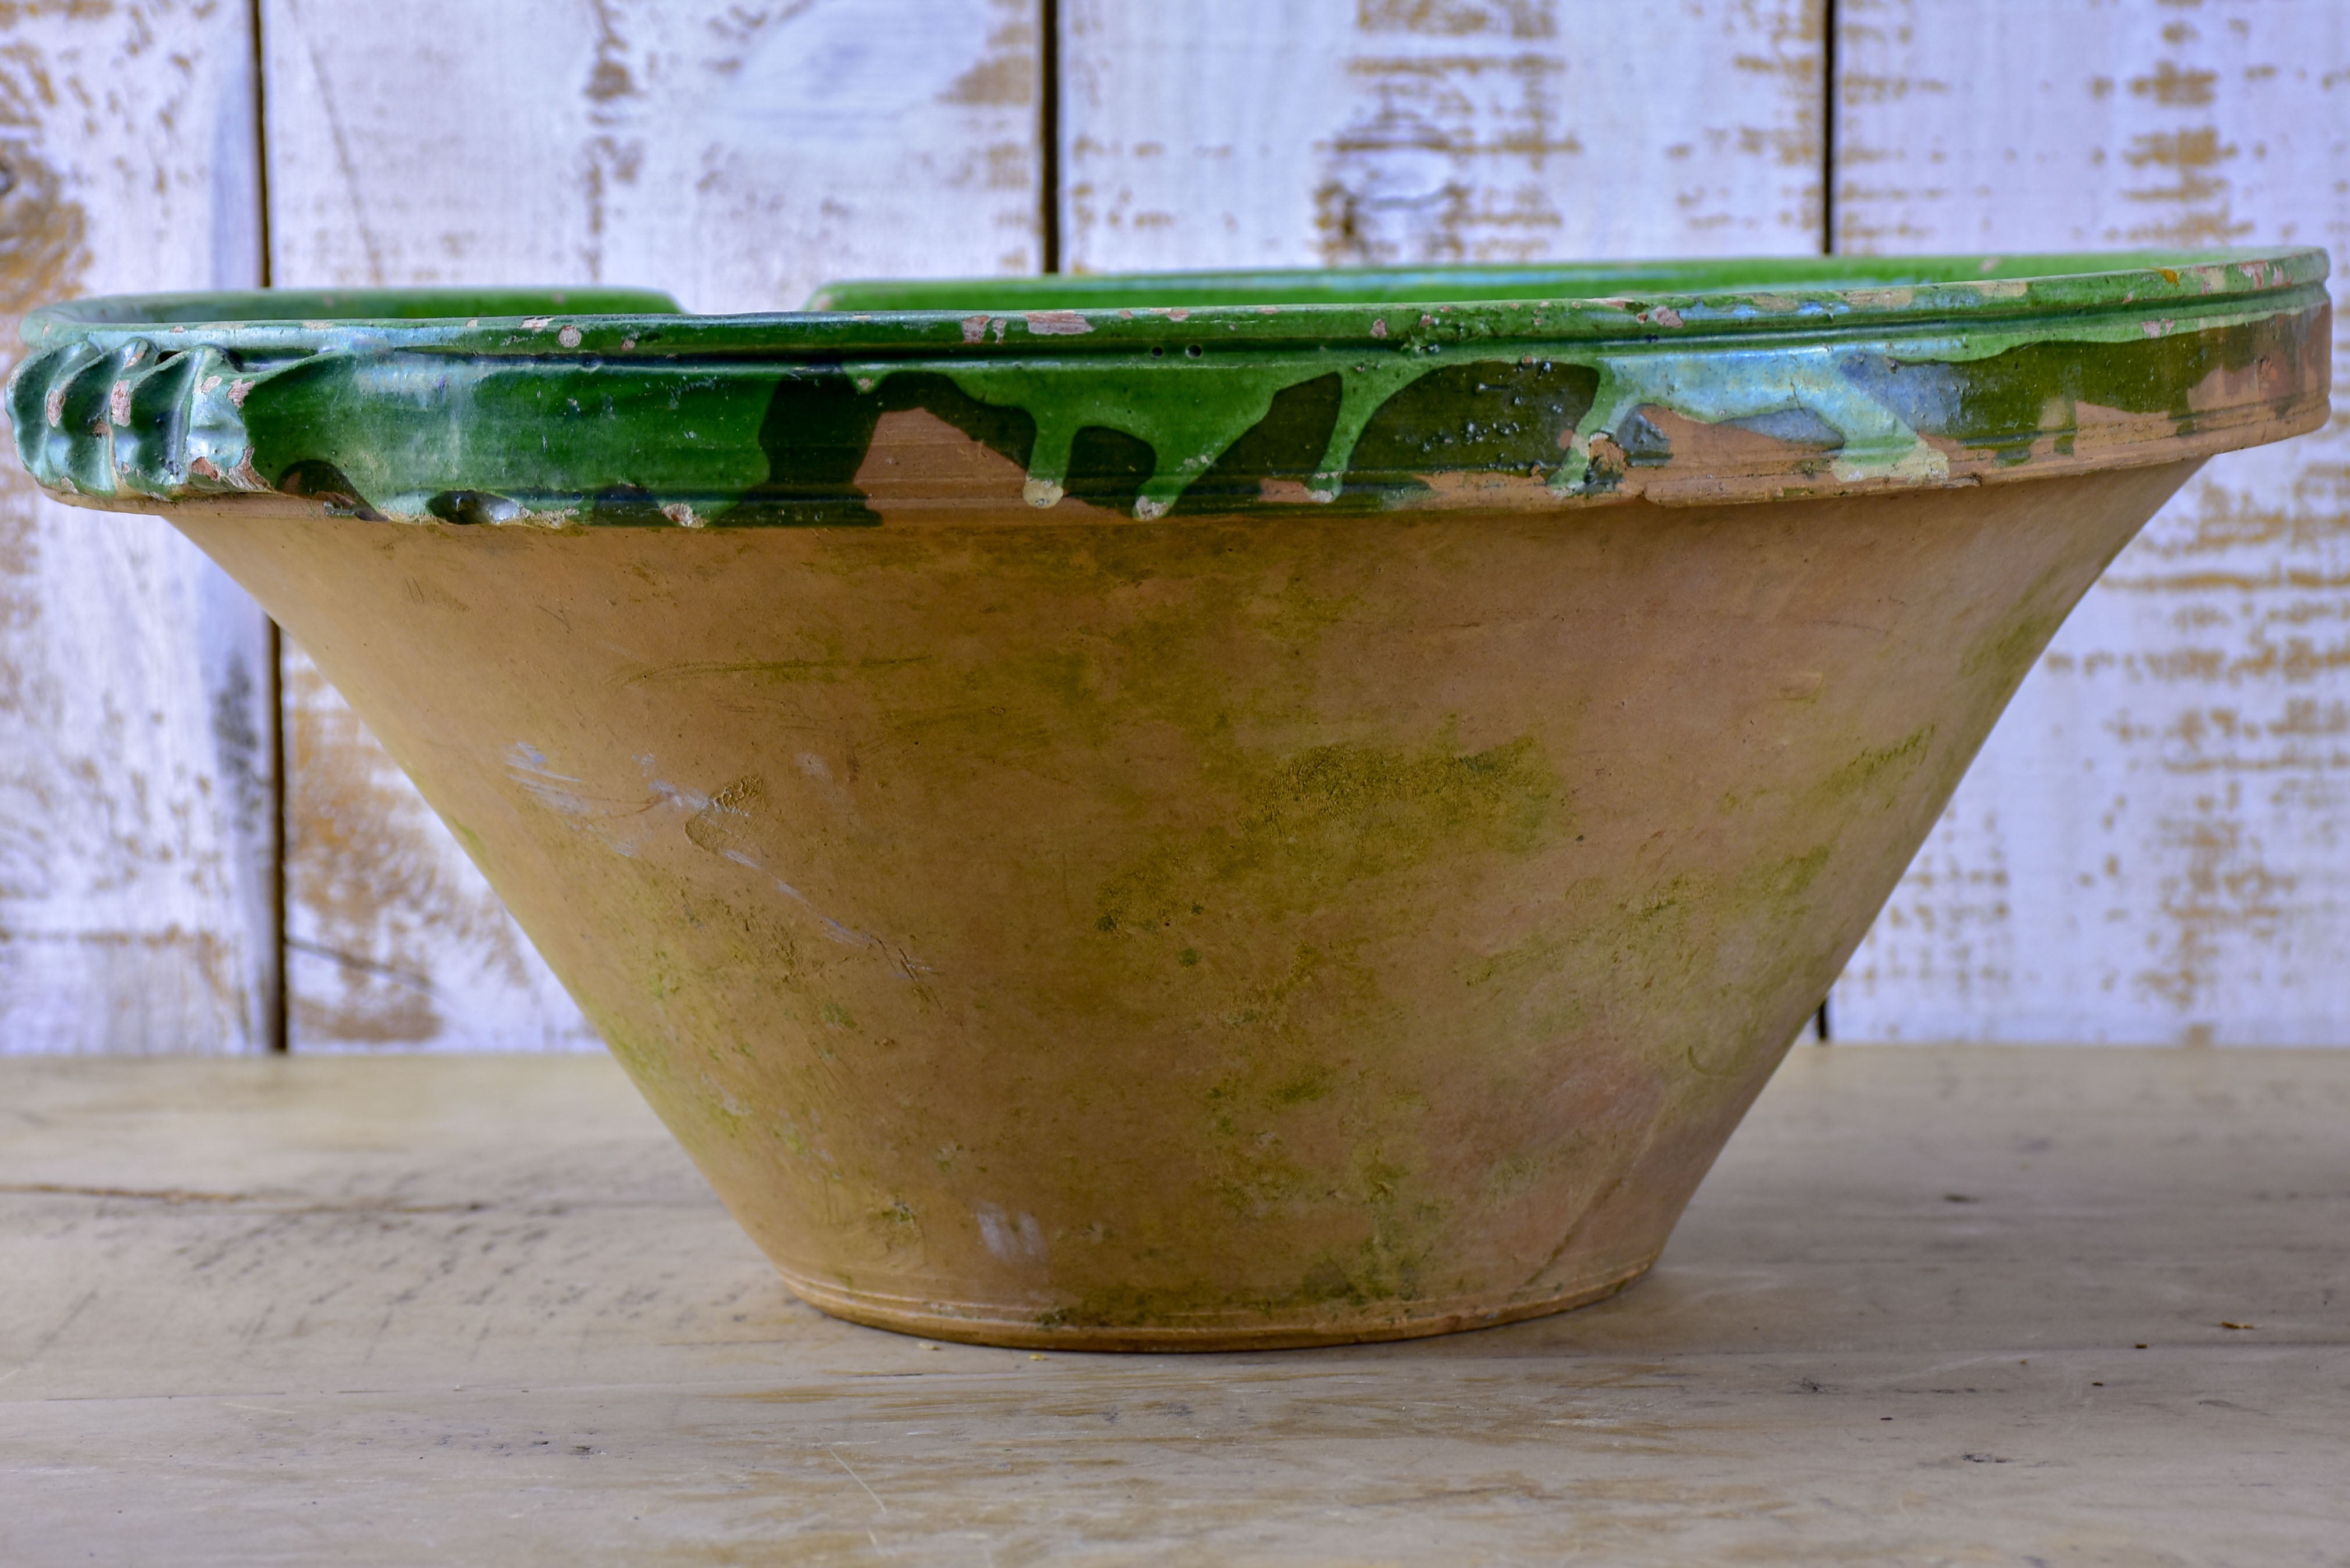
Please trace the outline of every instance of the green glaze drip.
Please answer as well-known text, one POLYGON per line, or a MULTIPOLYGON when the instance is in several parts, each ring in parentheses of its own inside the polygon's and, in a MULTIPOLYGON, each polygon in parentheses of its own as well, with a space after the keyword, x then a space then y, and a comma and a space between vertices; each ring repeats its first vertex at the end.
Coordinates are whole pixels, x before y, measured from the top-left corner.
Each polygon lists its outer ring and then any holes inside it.
POLYGON ((1371 419, 1392 396, 1438 366, 1437 359, 1400 351, 1388 358, 1348 365, 1342 371, 1342 400, 1327 447, 1308 486, 1313 500, 1326 503, 1336 499, 1341 489, 1356 447, 1371 419))
POLYGON ((1133 436, 1152 449, 1154 467, 1133 504, 1133 515, 1146 522, 1167 514, 1193 480, 1207 472, 1233 443, 1264 420, 1278 394, 1337 370, 1343 387, 1337 419, 1310 488, 1315 501, 1336 499, 1357 441, 1374 414, 1396 392, 1439 364, 1435 357, 1400 349, 1386 357, 1335 365, 1321 358, 1168 364, 1124 359, 1104 364, 1077 361, 980 366, 941 361, 918 366, 881 362, 844 367, 861 390, 872 390, 895 372, 918 369, 943 375, 976 401, 1025 411, 1036 425, 1024 493, 1031 505, 1050 509, 1064 497, 1073 445, 1084 429, 1106 429, 1133 436))
MULTIPOLYGON (((1131 361, 1101 365, 1080 360, 1046 363, 935 366, 966 394, 984 403, 1021 408, 1035 420, 1036 430, 1024 494, 1031 505, 1049 508, 1062 500, 1073 445, 1080 430, 1100 427, 1131 435, 1151 447, 1156 463, 1133 504, 1134 516, 1147 521, 1166 514, 1193 479, 1205 472, 1232 443, 1265 417, 1276 394, 1303 379, 1291 363, 1236 360, 1192 364, 1143 375, 1131 361), (1180 390, 1170 396, 1167 377, 1180 375, 1180 390)), ((896 367, 883 365, 852 374, 886 374, 896 367)))

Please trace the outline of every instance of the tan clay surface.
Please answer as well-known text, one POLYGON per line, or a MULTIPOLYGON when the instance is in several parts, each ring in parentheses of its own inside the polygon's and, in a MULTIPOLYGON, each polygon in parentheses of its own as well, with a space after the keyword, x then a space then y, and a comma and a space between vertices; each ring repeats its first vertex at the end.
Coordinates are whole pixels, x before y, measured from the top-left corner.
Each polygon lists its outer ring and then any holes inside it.
POLYGON ((176 519, 295 633, 446 816, 687 1149, 796 1290, 835 1312, 923 1331, 1049 1346, 1276 1345, 1424 1334, 1574 1305, 1636 1276, 1882 902, 2007 698, 2068 607, 2193 463, 2105 474, 1796 503, 1132 523, 1102 513, 1008 529, 921 507, 879 529, 535 531, 268 517, 176 519))
POLYGON ((0 1073, 0 1560, 11 1564, 1049 1564, 1924 1563, 2339 1568, 2350 1526, 2342 1457, 2350 1422, 2350 1054, 1889 1048, 1840 1045, 1796 1052, 1764 1090, 1648 1276, 1610 1301, 1565 1316, 1438 1341, 1268 1355, 1112 1357, 940 1345, 837 1323, 792 1300, 614 1066, 599 1058, 9 1061, 0 1073))

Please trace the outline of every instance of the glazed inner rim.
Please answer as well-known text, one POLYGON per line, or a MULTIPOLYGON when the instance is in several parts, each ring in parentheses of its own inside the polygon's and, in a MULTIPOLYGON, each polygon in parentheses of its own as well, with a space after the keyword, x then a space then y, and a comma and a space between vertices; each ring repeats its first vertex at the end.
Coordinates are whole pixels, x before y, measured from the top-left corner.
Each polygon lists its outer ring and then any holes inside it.
POLYGON ((2319 297, 2329 267, 2323 249, 2251 249, 1924 257, 1836 257, 1145 274, 837 282, 819 288, 804 312, 689 315, 663 292, 629 288, 287 290, 115 296, 47 306, 26 317, 23 336, 34 348, 73 338, 102 344, 160 327, 252 350, 372 346, 544 355, 554 349, 610 355, 747 352, 819 358, 842 353, 1070 354, 1195 340, 1203 352, 1219 348, 1382 343, 1406 338, 1657 342, 1723 336, 1983 323, 2283 305, 2295 294, 2319 297))

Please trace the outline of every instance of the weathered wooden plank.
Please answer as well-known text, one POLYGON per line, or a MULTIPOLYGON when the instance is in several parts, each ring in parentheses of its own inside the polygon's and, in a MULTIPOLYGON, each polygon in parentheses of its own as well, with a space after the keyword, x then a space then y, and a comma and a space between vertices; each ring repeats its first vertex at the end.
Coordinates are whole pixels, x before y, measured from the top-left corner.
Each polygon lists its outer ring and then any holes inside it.
POLYGON ((1178 6, 1066 0, 1063 232, 1070 270, 1466 261, 1659 254, 1805 254, 1820 249, 1823 5, 1816 0, 1685 0, 1633 13, 1593 0, 1217 0, 1178 6))
MULTIPOLYGON (((2339 414, 2328 431, 2284 446, 2214 461, 2119 559, 2043 659, 1835 993, 1835 1032, 1859 1038, 2350 1044, 2350 424, 2339 414)), ((2328 244, 2337 260, 2336 325, 2343 327, 2340 265, 2350 250, 2350 13, 2334 0, 2203 0, 2004 7, 1993 26, 1975 8, 1918 0, 1843 0, 1840 16, 1836 223, 1840 249, 1898 252, 2294 242, 2328 244)))
MULTIPOLYGON (((1035 271, 1042 260, 1035 0, 860 0, 755 7, 711 0, 443 0, 371 8, 264 0, 274 277, 289 285, 622 281, 671 288, 691 309, 789 309, 827 276, 1035 271)), ((295 649, 286 663, 291 742, 288 926, 294 1048, 483 1048, 591 1044, 592 1036, 452 840, 354 718, 295 649)))
POLYGON ((25 1114, 0 1150, 0 1550, 6 1563, 109 1562, 205 1563, 871 1564, 1870 1563, 2338 1564, 2350 1525, 2339 1436, 2350 1419, 2349 1054, 1859 1049, 1804 1052, 1780 1070, 1698 1194, 1656 1271, 1620 1295, 1566 1315, 1427 1343, 1251 1355, 1077 1355, 938 1345, 824 1319, 793 1301, 610 1061, 537 1058, 0 1063, 0 1101, 25 1114))
POLYGON ((829 276, 1035 270, 1039 265, 1035 0, 822 0, 756 6, 714 0, 424 0, 372 8, 307 0, 263 0, 274 261, 279 283, 619 282, 668 287, 696 311, 791 308, 829 276))
MULTIPOLYGON (((62 508, 40 497, 10 451, 0 456, 0 1052, 239 1051, 266 1048, 273 1034, 277 980, 267 623, 249 599, 162 522, 62 508)), ((36 2, 0 6, 0 360, 18 354, 15 319, 34 305, 71 294, 252 286, 259 262, 251 33, 242 6, 164 1, 136 6, 36 2)))

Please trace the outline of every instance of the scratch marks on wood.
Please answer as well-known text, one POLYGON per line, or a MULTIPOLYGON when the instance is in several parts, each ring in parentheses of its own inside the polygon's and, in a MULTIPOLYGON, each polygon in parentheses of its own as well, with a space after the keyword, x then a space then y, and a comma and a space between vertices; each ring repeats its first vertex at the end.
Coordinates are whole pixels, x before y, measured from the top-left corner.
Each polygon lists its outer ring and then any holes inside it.
MULTIPOLYGON (((2343 1044, 2350 960, 2350 424, 2340 412, 2324 433, 2213 462, 2120 557, 2043 660, 1837 991, 1839 1033, 1872 1037, 2343 1044)), ((1958 10, 1897 0, 1845 0, 1838 237, 1849 249, 2012 249, 2299 242, 2350 251, 2350 14, 2320 0, 2019 11, 1993 32, 1958 10)))

